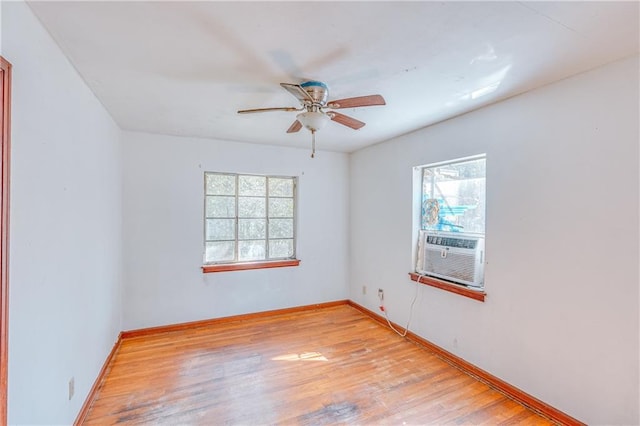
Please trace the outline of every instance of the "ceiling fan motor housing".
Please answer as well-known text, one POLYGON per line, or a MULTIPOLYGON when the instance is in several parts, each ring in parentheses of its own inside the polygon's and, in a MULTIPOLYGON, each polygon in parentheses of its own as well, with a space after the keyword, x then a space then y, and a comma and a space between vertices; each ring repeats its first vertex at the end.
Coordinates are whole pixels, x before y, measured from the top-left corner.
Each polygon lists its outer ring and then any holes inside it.
POLYGON ((307 81, 300 84, 300 88, 301 87, 311 96, 315 103, 325 106, 328 99, 328 94, 329 90, 328 86, 324 83, 317 81, 307 81))

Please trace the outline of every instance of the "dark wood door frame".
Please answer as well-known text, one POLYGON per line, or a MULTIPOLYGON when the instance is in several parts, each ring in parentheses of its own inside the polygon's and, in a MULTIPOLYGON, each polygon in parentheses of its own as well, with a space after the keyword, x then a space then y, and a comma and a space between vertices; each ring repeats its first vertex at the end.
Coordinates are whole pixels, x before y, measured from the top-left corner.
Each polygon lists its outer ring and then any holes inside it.
POLYGON ((10 175, 9 171, 10 149, 10 116, 11 94, 11 64, 0 56, 0 130, 1 160, 0 177, 1 181, 0 190, 0 311, 0 426, 7 425, 7 412, 8 344, 9 275, 9 185, 10 175))

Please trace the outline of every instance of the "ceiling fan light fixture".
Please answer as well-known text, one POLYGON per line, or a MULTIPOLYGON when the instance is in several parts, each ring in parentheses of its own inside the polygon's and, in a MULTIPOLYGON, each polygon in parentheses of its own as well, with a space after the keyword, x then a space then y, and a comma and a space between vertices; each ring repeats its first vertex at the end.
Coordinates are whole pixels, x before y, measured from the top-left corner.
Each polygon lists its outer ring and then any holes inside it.
POLYGON ((331 120, 325 113, 314 111, 308 111, 297 115, 297 120, 305 127, 311 131, 314 132, 321 129, 325 124, 331 120))

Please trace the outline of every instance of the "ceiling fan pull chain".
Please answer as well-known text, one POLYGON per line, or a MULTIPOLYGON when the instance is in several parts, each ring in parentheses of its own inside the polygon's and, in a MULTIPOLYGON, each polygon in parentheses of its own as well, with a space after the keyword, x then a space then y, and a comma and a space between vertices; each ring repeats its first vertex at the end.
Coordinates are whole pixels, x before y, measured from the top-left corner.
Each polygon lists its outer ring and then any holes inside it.
POLYGON ((311 158, 314 158, 315 156, 315 130, 313 130, 311 131, 312 135, 312 151, 311 158))

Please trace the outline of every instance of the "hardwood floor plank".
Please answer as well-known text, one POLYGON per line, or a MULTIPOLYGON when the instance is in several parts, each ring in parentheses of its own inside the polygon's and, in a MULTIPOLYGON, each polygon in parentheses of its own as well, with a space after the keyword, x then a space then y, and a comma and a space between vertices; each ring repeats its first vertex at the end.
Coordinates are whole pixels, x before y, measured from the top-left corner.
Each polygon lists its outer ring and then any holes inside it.
POLYGON ((552 423, 384 327, 351 306, 343 305, 314 311, 288 313, 267 318, 259 318, 125 338, 86 418, 86 425, 127 424, 297 424, 301 425, 344 424, 527 424, 546 425, 552 423))

